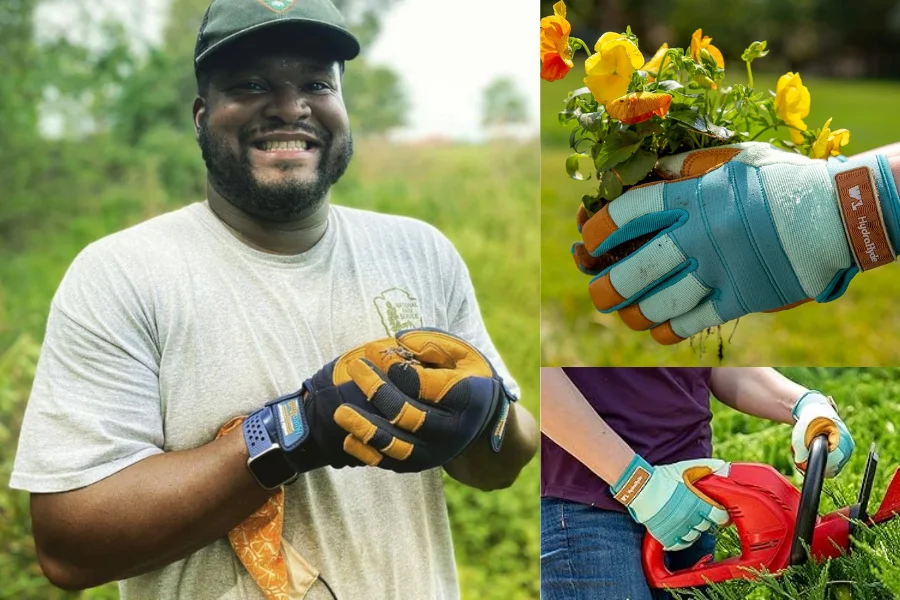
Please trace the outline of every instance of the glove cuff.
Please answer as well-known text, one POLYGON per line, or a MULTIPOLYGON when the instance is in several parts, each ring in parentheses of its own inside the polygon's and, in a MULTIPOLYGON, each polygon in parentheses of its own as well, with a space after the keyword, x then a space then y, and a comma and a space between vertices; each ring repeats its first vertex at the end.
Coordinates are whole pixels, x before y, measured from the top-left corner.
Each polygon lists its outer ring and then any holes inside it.
POLYGON ((800 396, 793 406, 791 413, 795 422, 799 421, 801 412, 808 406, 815 404, 829 405, 837 417, 837 409, 836 405, 831 397, 827 396, 816 390, 809 390, 800 396))
POLYGON ((828 170, 835 188, 836 197, 848 243, 856 265, 862 272, 893 262, 897 257, 896 251, 900 244, 900 199, 887 158, 880 155, 847 160, 846 162, 828 161, 828 170))
POLYGON ((620 477, 610 488, 613 495, 616 500, 627 507, 631 504, 634 500, 646 486, 654 472, 653 468, 640 456, 636 454, 620 477))

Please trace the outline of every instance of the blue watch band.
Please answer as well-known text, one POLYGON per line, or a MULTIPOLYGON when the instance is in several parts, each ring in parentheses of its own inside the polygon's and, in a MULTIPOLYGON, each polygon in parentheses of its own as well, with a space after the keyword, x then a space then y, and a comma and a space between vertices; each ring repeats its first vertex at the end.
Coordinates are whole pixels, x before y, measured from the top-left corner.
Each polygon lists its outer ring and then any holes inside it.
POLYGON ((266 422, 272 423, 271 409, 267 406, 251 414, 243 423, 242 427, 244 439, 246 445, 251 459, 270 449, 273 444, 277 443, 277 439, 272 436, 266 422))

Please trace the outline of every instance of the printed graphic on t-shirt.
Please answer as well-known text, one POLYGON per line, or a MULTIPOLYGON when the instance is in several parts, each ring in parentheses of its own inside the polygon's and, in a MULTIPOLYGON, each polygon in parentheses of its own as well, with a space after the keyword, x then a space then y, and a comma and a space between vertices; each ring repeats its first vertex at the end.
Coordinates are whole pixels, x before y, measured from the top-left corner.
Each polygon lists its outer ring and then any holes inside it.
POLYGON ((397 332, 405 329, 422 327, 423 324, 418 300, 407 291, 400 288, 391 288, 383 292, 373 300, 383 325, 388 335, 392 336, 397 332))

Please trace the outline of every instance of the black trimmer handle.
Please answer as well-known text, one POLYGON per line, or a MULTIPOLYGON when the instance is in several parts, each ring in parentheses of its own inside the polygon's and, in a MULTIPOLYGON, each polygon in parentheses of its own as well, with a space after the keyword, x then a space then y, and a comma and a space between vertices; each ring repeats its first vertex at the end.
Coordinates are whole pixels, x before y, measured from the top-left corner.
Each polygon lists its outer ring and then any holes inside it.
POLYGON ((805 563, 808 558, 807 548, 811 547, 823 485, 828 453, 828 439, 826 434, 820 434, 814 438, 810 444, 806 473, 802 486, 795 526, 790 558, 790 565, 800 565, 805 563))

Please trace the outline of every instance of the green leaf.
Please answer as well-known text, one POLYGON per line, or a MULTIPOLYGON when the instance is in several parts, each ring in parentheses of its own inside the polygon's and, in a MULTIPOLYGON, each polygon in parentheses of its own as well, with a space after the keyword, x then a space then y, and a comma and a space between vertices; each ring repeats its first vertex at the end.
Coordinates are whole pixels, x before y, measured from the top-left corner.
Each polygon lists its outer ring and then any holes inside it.
POLYGON ((584 158, 590 158, 589 154, 575 153, 567 157, 565 165, 567 173, 570 178, 577 180, 586 180, 590 178, 590 174, 586 175, 579 170, 579 161, 584 158))
POLYGON ((657 160, 657 153, 641 148, 640 148, 627 160, 612 169, 618 176, 622 186, 628 186, 636 184, 643 180, 651 171, 655 165, 657 160))
POLYGON ((599 150, 594 157, 595 166, 599 172, 607 171, 618 164, 628 159, 639 147, 643 139, 640 135, 633 131, 616 131, 607 136, 599 150))
POLYGON ((766 49, 767 41, 754 41, 742 54, 741 59, 745 62, 751 62, 757 58, 763 57, 767 55, 769 51, 766 49))
POLYGON ((560 125, 564 125, 577 116, 573 110, 565 110, 558 113, 558 122, 560 125))
POLYGON ((727 141, 734 136, 734 132, 711 122, 694 110, 681 110, 677 111, 669 111, 667 118, 677 121, 686 125, 693 130, 706 135, 709 135, 723 141, 727 141))
POLYGON ((619 179, 611 170, 603 173, 599 174, 600 182, 598 197, 611 201, 617 198, 622 194, 623 188, 622 182, 619 179))
POLYGON ((651 120, 636 125, 636 131, 643 137, 654 134, 660 134, 664 132, 663 126, 659 123, 651 120))
POLYGON ((581 142, 588 141, 592 142, 594 141, 591 137, 584 135, 578 135, 585 132, 580 127, 576 127, 570 132, 569 141, 569 146, 573 151, 578 152, 578 146, 581 142))
POLYGON ((587 86, 576 90, 570 93, 565 100, 566 106, 566 110, 574 110, 576 107, 585 96, 591 97, 591 93, 587 86))
POLYGON ((668 91, 671 91, 679 89, 683 89, 684 87, 680 82, 673 80, 664 80, 656 82, 656 89, 668 91))
POLYGON ((587 212, 589 217, 593 216, 600 209, 599 204, 599 197, 588 194, 583 195, 581 200, 584 207, 587 212))
POLYGON ((587 131, 595 133, 601 129, 603 125, 603 118, 605 115, 605 109, 601 108, 596 112, 579 114, 577 118, 580 125, 587 131))

